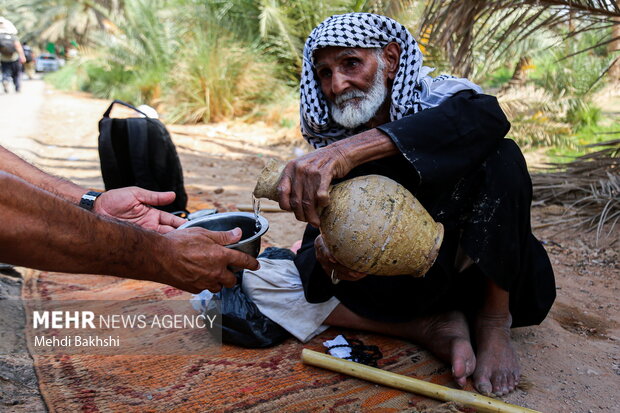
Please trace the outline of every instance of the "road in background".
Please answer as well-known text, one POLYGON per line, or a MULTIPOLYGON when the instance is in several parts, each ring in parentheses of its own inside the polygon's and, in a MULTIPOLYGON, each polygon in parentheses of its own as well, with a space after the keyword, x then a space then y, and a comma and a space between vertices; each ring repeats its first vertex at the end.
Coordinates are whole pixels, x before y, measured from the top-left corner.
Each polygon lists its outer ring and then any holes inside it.
POLYGON ((18 93, 13 92, 11 87, 9 94, 0 91, 0 144, 8 149, 17 153, 31 162, 36 156, 32 153, 33 142, 32 138, 36 137, 38 130, 39 118, 45 97, 45 84, 41 79, 34 80, 22 79, 22 91, 18 93))

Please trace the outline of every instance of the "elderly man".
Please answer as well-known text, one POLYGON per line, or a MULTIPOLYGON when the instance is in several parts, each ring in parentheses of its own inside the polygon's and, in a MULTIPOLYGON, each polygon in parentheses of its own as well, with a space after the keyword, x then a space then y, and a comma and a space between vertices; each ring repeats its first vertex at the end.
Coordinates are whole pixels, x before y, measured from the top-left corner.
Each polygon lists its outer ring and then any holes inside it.
MULTIPOLYGON (((301 118, 303 135, 317 150, 287 164, 278 187, 281 208, 294 211, 297 218, 309 223, 295 261, 309 303, 329 303, 328 310, 316 310, 325 324, 366 330, 406 338, 423 345, 451 365, 454 378, 461 387, 470 375, 481 393, 502 395, 512 391, 519 382, 520 368, 510 340, 510 328, 541 323, 555 298, 553 273, 544 249, 531 233, 530 222, 531 184, 523 157, 514 142, 504 138, 510 127, 495 98, 482 94, 479 87, 466 80, 448 76, 428 77, 429 69, 422 66, 422 56, 414 39, 402 25, 387 17, 362 13, 355 13, 330 17, 313 30, 305 45, 301 90, 301 118), (340 265, 326 248, 316 227, 320 224, 317 208, 329 203, 328 188, 333 180, 374 173, 387 176, 407 187, 446 230, 438 259, 423 279, 407 276, 382 277, 354 272, 340 265)), ((260 309, 286 327, 286 321, 270 313, 258 300, 260 309)))
POLYGON ((3 224, 0 233, 0 262, 54 271, 113 275, 122 277, 160 282, 191 292, 199 292, 206 289, 216 292, 225 286, 231 287, 237 282, 229 266, 257 269, 259 265, 253 257, 224 247, 240 240, 241 229, 225 232, 214 232, 199 228, 172 231, 185 220, 150 207, 152 205, 165 205, 173 201, 175 192, 154 192, 135 187, 117 189, 100 194, 85 189, 68 181, 46 174, 0 146, 0 220, 3 224))

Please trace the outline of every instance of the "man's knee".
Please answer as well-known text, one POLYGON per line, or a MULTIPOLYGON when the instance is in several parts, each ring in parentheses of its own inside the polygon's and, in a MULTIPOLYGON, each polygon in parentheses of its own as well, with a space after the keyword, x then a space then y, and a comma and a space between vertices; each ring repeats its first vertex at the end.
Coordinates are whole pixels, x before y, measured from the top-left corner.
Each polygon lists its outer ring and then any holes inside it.
MULTIPOLYGON (((489 155, 483 165, 483 175, 474 199, 468 222, 474 226, 485 224, 475 230, 476 235, 483 232, 482 227, 491 232, 496 232, 500 227, 505 229, 513 227, 514 222, 518 226, 527 224, 532 196, 532 185, 523 156, 519 148, 513 141, 506 139, 500 143, 495 151, 489 155)), ((471 254, 471 250, 465 252, 471 254)))
POLYGON ((486 184, 498 189, 502 194, 519 194, 526 197, 531 197, 531 181, 525 160, 521 151, 515 142, 509 139, 504 139, 500 143, 495 151, 489 155, 484 164, 486 172, 486 184))

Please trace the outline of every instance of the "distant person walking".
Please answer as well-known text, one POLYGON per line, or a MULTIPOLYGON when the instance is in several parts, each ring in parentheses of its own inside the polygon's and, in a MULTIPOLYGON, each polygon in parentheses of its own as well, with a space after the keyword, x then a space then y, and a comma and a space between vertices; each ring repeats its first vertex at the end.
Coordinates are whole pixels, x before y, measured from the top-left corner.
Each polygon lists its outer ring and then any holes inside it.
POLYGON ((9 85, 12 79, 16 93, 20 91, 20 83, 21 65, 27 61, 22 47, 17 37, 17 31, 14 25, 8 20, 0 16, 0 60, 2 72, 2 82, 5 93, 9 93, 9 85))
POLYGON ((22 46, 24 53, 25 58, 25 62, 23 66, 24 72, 30 80, 34 79, 35 75, 35 68, 34 53, 31 47, 25 41, 22 46))

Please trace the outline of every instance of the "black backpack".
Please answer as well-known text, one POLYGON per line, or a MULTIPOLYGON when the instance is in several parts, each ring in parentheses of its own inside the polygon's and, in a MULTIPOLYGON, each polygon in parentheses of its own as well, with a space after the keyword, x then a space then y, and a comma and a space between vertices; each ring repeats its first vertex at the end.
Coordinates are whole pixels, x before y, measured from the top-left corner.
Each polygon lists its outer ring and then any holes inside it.
POLYGON ((174 145, 167 130, 161 121, 149 117, 133 106, 119 100, 114 100, 105 113, 99 123, 99 139, 98 144, 101 168, 103 178, 106 190, 130 186, 137 186, 154 191, 173 191, 177 194, 174 203, 156 208, 170 212, 187 213, 187 195, 184 188, 181 164, 174 145), (127 106, 146 117, 119 119, 108 117, 115 103, 127 106))
POLYGON ((14 36, 10 34, 6 33, 0 33, 0 53, 3 55, 9 56, 16 52, 15 42, 16 40, 14 36))
POLYGON ((23 48, 24 55, 26 59, 26 63, 29 63, 33 61, 33 53, 31 48, 29 47, 31 46, 24 45, 23 48))

